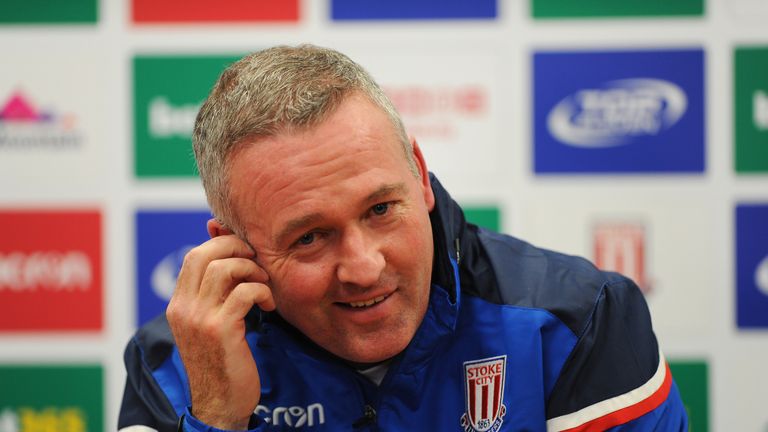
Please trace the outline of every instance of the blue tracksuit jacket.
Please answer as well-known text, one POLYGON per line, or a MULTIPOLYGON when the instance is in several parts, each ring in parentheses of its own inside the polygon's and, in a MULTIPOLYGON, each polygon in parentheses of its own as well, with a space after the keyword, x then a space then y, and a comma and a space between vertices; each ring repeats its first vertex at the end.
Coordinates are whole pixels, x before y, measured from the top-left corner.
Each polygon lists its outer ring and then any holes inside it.
MULTIPOLYGON (((393 360, 381 384, 377 386, 341 360, 311 342, 274 313, 264 314, 255 309, 249 316, 247 336, 262 379, 262 399, 251 420, 253 430, 368 431, 688 431, 686 412, 654 335, 646 303, 633 282, 617 274, 599 271, 589 261, 536 248, 515 238, 487 231, 465 222, 462 211, 433 176, 432 183, 437 202, 431 216, 435 241, 435 259, 429 308, 418 331, 406 350, 393 360)), ((190 399, 186 375, 164 316, 141 328, 126 348, 125 359, 128 375, 118 428, 127 431, 214 431, 189 414, 190 399)))

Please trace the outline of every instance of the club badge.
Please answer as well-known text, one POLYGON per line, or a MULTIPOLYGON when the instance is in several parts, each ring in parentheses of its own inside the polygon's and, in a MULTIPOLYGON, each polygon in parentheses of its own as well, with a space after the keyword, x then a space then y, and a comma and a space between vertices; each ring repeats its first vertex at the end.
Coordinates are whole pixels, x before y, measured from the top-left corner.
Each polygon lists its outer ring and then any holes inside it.
POLYGON ((462 416, 460 421, 464 432, 497 432, 501 427, 507 409, 503 403, 506 360, 506 355, 496 357, 464 362, 466 412, 462 416))

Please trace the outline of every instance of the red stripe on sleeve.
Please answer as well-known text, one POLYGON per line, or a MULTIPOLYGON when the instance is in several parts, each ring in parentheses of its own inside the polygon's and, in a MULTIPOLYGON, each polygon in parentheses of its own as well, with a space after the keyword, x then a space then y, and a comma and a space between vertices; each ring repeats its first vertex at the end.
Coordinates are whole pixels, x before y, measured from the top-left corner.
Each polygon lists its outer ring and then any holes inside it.
POLYGON ((638 403, 605 415, 573 428, 561 432, 597 432, 604 431, 609 428, 627 423, 640 417, 650 412, 658 407, 667 399, 671 388, 672 378, 671 372, 666 364, 665 378, 659 389, 654 393, 638 403))

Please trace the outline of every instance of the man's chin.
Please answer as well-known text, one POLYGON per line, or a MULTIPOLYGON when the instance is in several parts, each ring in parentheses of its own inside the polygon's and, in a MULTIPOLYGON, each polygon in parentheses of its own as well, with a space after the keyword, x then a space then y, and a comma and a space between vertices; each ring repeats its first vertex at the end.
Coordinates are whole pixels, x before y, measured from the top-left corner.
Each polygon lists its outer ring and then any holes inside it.
POLYGON ((356 367, 363 368, 381 363, 396 356, 406 348, 407 343, 397 343, 383 344, 380 342, 365 342, 367 343, 357 345, 352 349, 348 349, 341 353, 337 353, 337 355, 356 367))

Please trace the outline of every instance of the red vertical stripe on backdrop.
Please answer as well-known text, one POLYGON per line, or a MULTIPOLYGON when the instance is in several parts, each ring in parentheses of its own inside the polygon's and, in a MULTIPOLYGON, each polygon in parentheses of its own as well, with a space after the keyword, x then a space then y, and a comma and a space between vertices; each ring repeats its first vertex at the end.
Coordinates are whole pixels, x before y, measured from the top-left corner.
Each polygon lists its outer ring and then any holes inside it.
POLYGON ((490 418, 489 414, 488 413, 488 401, 489 397, 488 392, 488 385, 483 385, 482 388, 482 414, 481 418, 486 419, 490 418))
POLYGON ((646 282, 644 279, 645 274, 644 263, 645 259, 644 252, 644 244, 642 235, 638 233, 635 237, 635 247, 636 245, 635 257, 637 268, 637 283, 641 289, 647 289, 646 282))
MULTIPOLYGON (((623 274, 625 273, 625 265, 626 263, 625 250, 621 241, 617 246, 617 239, 618 235, 614 233, 614 236, 612 240, 614 245, 613 249, 615 254, 611 269, 613 271, 623 274)), ((619 240, 623 240, 620 237, 619 240)))
POLYGON ((298 0, 170 0, 132 0, 132 15, 134 23, 181 23, 204 22, 226 22, 281 21, 294 22, 299 20, 299 7, 298 0))
POLYGON ((604 256, 603 258, 604 250, 604 243, 603 245, 604 240, 602 236, 599 231, 595 236, 595 248, 594 252, 595 256, 595 262, 602 270, 604 266, 604 256))

